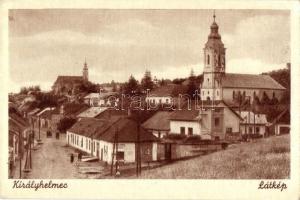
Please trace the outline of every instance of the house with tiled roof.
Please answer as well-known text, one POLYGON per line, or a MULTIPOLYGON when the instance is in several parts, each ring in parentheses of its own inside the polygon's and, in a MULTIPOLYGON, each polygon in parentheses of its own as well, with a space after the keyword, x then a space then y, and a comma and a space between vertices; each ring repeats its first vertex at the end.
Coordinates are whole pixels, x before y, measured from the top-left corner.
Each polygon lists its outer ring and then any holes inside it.
POLYGON ((20 157, 24 152, 24 146, 26 143, 27 133, 26 131, 29 126, 29 125, 28 121, 24 118, 17 108, 13 103, 9 103, 8 122, 8 140, 9 160, 9 171, 10 175, 12 173, 12 169, 15 164, 16 160, 20 158, 20 157))
POLYGON ((153 106, 158 105, 177 105, 180 93, 182 95, 186 94, 187 90, 187 86, 183 85, 175 84, 171 83, 171 84, 164 85, 160 87, 153 89, 151 92, 147 93, 145 100, 147 103, 148 104, 153 106))
POLYGON ((236 74, 226 73, 226 59, 225 52, 226 54, 226 49, 221 39, 221 35, 219 33, 219 27, 216 22, 214 15, 214 20, 210 28, 211 30, 204 48, 204 59, 203 80, 200 85, 201 93, 201 100, 223 100, 227 102, 234 101, 241 96, 249 98, 251 102, 256 98, 262 99, 266 95, 271 99, 273 98, 279 100, 282 98, 285 88, 276 81, 269 75, 241 74, 236 74))
POLYGON ((90 93, 84 97, 84 101, 87 105, 95 107, 100 106, 104 106, 115 107, 119 101, 118 93, 116 92, 103 92, 99 93, 90 93))
POLYGON ((136 142, 139 134, 142 156, 141 155, 143 161, 153 161, 157 160, 157 145, 158 139, 153 135, 142 128, 138 129, 138 125, 137 122, 127 117, 113 116, 110 118, 105 120, 92 118, 80 118, 67 132, 67 144, 84 152, 96 157, 100 160, 110 163, 112 162, 113 151, 114 153, 114 160, 118 159, 126 163, 135 162, 136 156, 136 142), (114 146, 119 148, 115 149, 114 150, 114 146))
POLYGON ((168 111, 158 111, 151 117, 142 124, 143 128, 154 135, 159 138, 161 138, 167 135, 170 131, 170 118, 172 114, 172 112, 168 111))
POLYGON ((265 114, 254 113, 251 111, 241 111, 241 114, 240 114, 243 119, 240 124, 240 130, 241 134, 258 134, 264 136, 266 133, 266 127, 268 123, 267 118, 265 114))
POLYGON ((228 133, 238 133, 240 121, 242 120, 241 116, 232 109, 223 101, 217 101, 212 104, 212 102, 199 102, 196 104, 193 102, 180 110, 175 110, 169 118, 170 122, 170 134, 174 134, 186 136, 198 135, 204 139, 224 139, 227 132, 228 133))

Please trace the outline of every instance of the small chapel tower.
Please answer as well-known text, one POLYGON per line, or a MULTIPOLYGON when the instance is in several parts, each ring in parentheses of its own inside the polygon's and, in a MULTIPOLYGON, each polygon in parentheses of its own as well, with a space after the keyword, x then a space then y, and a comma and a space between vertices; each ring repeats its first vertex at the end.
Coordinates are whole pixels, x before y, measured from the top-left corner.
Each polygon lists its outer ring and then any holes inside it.
POLYGON ((221 84, 222 78, 225 74, 225 50, 224 45, 218 32, 218 26, 215 20, 216 17, 214 12, 213 18, 213 22, 210 28, 211 30, 204 48, 204 60, 203 81, 201 87, 201 100, 211 100, 213 101, 218 100, 222 100, 222 86, 221 84))
POLYGON ((86 61, 85 59, 85 61, 83 71, 83 80, 87 82, 88 80, 88 67, 86 61))

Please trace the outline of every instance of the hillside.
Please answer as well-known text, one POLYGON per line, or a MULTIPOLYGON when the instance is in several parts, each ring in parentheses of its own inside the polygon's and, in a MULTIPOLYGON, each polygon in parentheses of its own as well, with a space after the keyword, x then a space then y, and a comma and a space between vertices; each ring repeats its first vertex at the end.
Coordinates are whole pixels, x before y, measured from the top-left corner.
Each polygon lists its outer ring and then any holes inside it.
POLYGON ((183 178, 215 179, 280 179, 289 178, 290 174, 290 135, 285 135, 281 136, 275 136, 247 143, 238 144, 229 146, 228 149, 192 159, 183 161, 179 161, 159 168, 142 171, 142 178, 155 178, 164 179, 183 178))

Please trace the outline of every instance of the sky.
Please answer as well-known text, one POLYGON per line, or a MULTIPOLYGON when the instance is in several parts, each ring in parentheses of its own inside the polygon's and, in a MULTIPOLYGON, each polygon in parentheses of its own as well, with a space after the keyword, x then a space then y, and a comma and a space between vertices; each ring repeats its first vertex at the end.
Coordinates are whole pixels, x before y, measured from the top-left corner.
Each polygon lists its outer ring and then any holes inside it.
MULTIPOLYGON (((213 10, 194 10, 140 9, 136 10, 128 9, 41 9, 29 10, 16 9, 9 11, 9 54, 10 92, 18 92, 21 86, 40 85, 43 90, 49 90, 56 79, 58 75, 81 75, 85 58, 89 68, 89 80, 95 83, 116 82, 126 82, 131 74, 140 81, 146 70, 151 70, 152 77, 173 79, 179 77, 183 78, 189 76, 191 69, 198 75, 202 73, 203 67, 203 49, 207 39, 213 19, 213 10)), ((226 48, 226 73, 240 73, 257 74, 287 67, 285 63, 290 62, 290 12, 283 10, 216 10, 216 19, 223 42, 226 48)))

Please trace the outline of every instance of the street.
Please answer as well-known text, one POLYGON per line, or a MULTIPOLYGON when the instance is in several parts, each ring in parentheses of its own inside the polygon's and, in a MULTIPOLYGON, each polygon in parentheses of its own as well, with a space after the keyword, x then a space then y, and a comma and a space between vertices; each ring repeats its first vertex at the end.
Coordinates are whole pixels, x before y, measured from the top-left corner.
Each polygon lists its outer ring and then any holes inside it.
MULTIPOLYGON (((27 173, 23 173, 22 177, 25 178, 36 179, 40 178, 47 179, 60 179, 73 177, 75 178, 76 171, 76 167, 74 163, 70 163, 70 153, 74 153, 72 149, 66 147, 65 142, 65 135, 61 133, 61 137, 59 139, 55 139, 55 137, 47 138, 45 132, 41 132, 42 144, 36 146, 36 150, 32 150, 32 168, 31 172, 27 173)), ((25 160, 22 161, 25 163, 25 160)))

